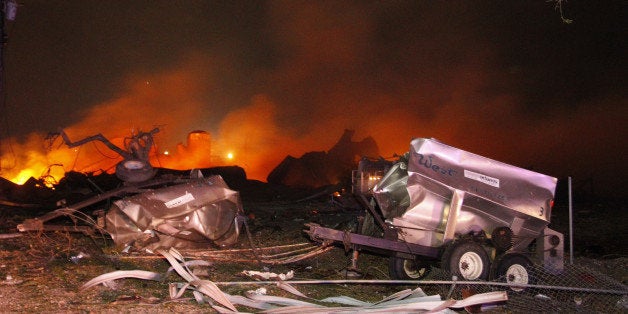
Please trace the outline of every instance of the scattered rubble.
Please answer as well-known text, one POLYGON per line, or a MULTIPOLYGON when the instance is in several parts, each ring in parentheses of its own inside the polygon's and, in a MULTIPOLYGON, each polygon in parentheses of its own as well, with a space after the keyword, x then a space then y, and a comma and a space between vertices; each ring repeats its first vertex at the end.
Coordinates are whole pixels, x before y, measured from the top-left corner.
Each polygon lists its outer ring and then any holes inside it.
MULTIPOLYGON (((256 309, 268 312, 295 311, 329 312, 338 311, 447 311, 451 308, 473 310, 475 305, 488 304, 484 309, 496 306, 510 310, 524 306, 526 296, 548 305, 559 304, 567 309, 589 309, 612 300, 613 306, 625 306, 626 289, 623 284, 604 280, 591 272, 566 273, 592 286, 580 287, 578 281, 552 284, 562 276, 526 264, 536 280, 528 282, 514 281, 507 273, 494 275, 491 281, 465 281, 466 277, 452 279, 452 275, 466 275, 449 269, 441 270, 435 253, 430 277, 409 277, 410 281, 391 280, 381 267, 390 264, 395 270, 410 269, 404 261, 418 261, 416 247, 409 246, 411 237, 422 238, 429 226, 421 225, 394 239, 411 249, 406 251, 389 246, 381 249, 396 251, 391 260, 403 263, 386 263, 379 255, 363 256, 377 261, 360 268, 355 254, 350 258, 326 239, 319 245, 297 242, 303 238, 301 227, 305 225, 332 229, 341 249, 357 251, 373 242, 359 243, 353 242, 366 224, 382 224, 373 217, 380 210, 386 219, 411 218, 400 216, 408 209, 421 207, 417 194, 397 195, 393 188, 405 177, 386 174, 388 170, 398 171, 395 165, 382 159, 369 159, 376 165, 372 169, 362 164, 359 169, 361 179, 372 179, 363 173, 374 171, 372 177, 392 185, 376 185, 371 181, 354 188, 352 193, 337 187, 338 174, 350 172, 356 165, 358 152, 376 153, 376 146, 367 139, 357 143, 351 141, 352 131, 347 131, 333 149, 323 154, 312 153, 313 159, 299 166, 282 168, 283 180, 302 177, 293 183, 301 189, 249 181, 240 167, 207 168, 191 172, 155 169, 155 178, 138 182, 125 182, 118 177, 103 174, 97 176, 72 173, 59 183, 53 193, 41 182, 34 179, 24 188, 0 181, 4 205, 21 209, 27 208, 22 189, 28 189, 34 198, 60 207, 41 216, 24 220, 17 228, 26 235, 18 239, 13 232, 0 245, 27 242, 50 231, 62 239, 36 253, 40 261, 63 261, 62 269, 87 269, 95 263, 113 264, 117 270, 89 280, 83 275, 72 282, 85 282, 81 294, 90 293, 85 289, 104 284, 97 293, 103 295, 114 294, 112 305, 157 304, 186 300, 185 295, 191 291, 194 299, 220 312, 256 309), (312 296, 311 290, 304 294, 301 287, 324 284, 415 286, 378 300, 347 297, 312 296), (168 283, 168 298, 106 291, 123 288, 117 283, 123 278, 137 278, 163 283, 173 270, 186 281, 168 283), (93 240, 99 237, 115 243, 92 251, 77 247, 69 232, 82 232, 93 240), (163 273, 140 270, 124 270, 139 261, 160 261, 165 257, 171 268, 163 273), (244 282, 215 280, 215 267, 235 267, 227 276, 248 276, 257 280, 244 282), (329 166, 330 160, 347 161, 312 182, 305 171, 329 166), (373 192, 381 204, 392 190, 392 206, 374 206, 375 202, 359 195, 373 192), (259 289, 237 294, 218 287, 265 285, 259 289), (269 295, 269 285, 298 298, 269 295), (441 285, 445 291, 422 293, 430 285, 441 285), (242 193, 263 197, 243 203, 242 193), (327 274, 315 273, 323 268, 320 263, 335 270, 327 274), (317 279, 298 280, 296 274, 314 275, 317 279), (50 223, 62 216, 70 221, 50 223), (346 280, 350 272, 360 279, 346 280), (594 302, 590 299, 602 295, 603 301, 594 302), (261 270, 245 270, 254 265, 261 270)), ((433 188, 438 184, 412 174, 419 169, 449 175, 456 164, 447 169, 432 156, 430 168, 417 154, 405 180, 424 183, 433 188)), ((518 197, 503 198, 477 190, 467 199, 463 192, 459 204, 493 202, 492 209, 510 206, 518 197)), ((2 265, 0 287, 28 287, 30 280, 14 265, 2 265)), ((496 246, 500 254, 516 245, 527 246, 530 237, 505 238, 504 245, 480 232, 469 236, 487 246, 496 246)), ((495 185, 497 174, 477 176, 478 170, 472 168, 471 178, 480 184, 495 185)), ((502 220, 526 219, 525 213, 510 213, 496 216, 502 220)), ((542 189, 523 202, 545 202, 546 195, 542 189)), ((549 211, 532 221, 544 227, 549 221, 549 211)), ((57 310, 71 310, 73 301, 59 300, 57 310)), ((461 228, 477 228, 479 224, 460 223, 461 228)), ((50 266, 37 266, 34 270, 46 272, 50 266)), ((494 232, 501 226, 485 223, 494 232)), ((513 225, 530 229, 524 222, 513 225)), ((462 190, 455 181, 447 184, 462 190)), ((348 179, 358 178, 354 172, 348 179)))
POLYGON ((269 183, 295 187, 301 187, 316 188, 328 185, 336 185, 342 182, 350 182, 350 175, 352 170, 356 168, 358 159, 364 156, 376 157, 380 156, 378 146, 372 137, 368 137, 359 142, 353 142, 352 138, 355 132, 352 130, 346 130, 338 141, 328 152, 320 151, 309 152, 298 158, 288 156, 274 169, 270 173, 266 179, 269 183))
MULTIPOLYGON (((503 291, 498 291, 472 295, 462 300, 444 300, 438 295, 427 296, 421 288, 403 290, 374 303, 362 301, 346 296, 329 297, 319 300, 313 299, 308 297, 286 281, 292 279, 294 275, 293 271, 283 274, 252 271, 242 271, 245 275, 258 279, 266 280, 262 284, 269 285, 269 280, 275 282, 278 287, 308 301, 303 301, 298 299, 268 295, 267 290, 262 288, 252 291, 248 291, 245 296, 229 295, 220 290, 216 283, 196 277, 186 265, 181 253, 174 249, 166 251, 159 250, 160 254, 164 256, 180 276, 188 282, 182 283, 169 283, 170 299, 176 299, 181 298, 187 290, 191 290, 196 301, 201 304, 208 303, 216 310, 221 313, 239 312, 234 305, 239 305, 269 313, 283 313, 301 311, 305 311, 309 313, 340 313, 349 311, 356 312, 390 312, 411 311, 455 313, 447 308, 466 308, 472 306, 484 304, 492 304, 508 301, 508 294, 503 291), (334 303, 342 306, 326 306, 325 303, 334 303)), ((163 276, 157 273, 139 270, 117 271, 98 276, 85 283, 80 289, 87 289, 99 284, 111 286, 110 281, 125 278, 136 278, 148 280, 163 280, 163 276)), ((309 284, 316 284, 321 282, 313 281, 309 284)), ((256 284, 254 282, 240 284, 256 284)), ((301 285, 309 282, 300 282, 301 285)))

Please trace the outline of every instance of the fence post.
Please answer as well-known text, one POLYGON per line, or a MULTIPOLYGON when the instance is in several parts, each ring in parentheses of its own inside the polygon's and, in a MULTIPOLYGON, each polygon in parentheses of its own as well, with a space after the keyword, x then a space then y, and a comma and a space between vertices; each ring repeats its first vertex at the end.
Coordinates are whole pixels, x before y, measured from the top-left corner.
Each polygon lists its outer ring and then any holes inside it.
POLYGON ((568 178, 568 191, 569 213, 569 235, 570 265, 573 265, 573 257, 574 253, 573 240, 573 214, 572 193, 572 179, 570 175, 568 178))

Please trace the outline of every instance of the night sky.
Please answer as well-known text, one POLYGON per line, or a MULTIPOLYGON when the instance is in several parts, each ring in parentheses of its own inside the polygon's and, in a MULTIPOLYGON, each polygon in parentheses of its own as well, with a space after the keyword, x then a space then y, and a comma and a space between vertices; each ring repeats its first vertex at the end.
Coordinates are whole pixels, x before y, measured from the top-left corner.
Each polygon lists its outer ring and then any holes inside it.
POLYGON ((161 150, 185 141, 187 133, 196 129, 210 132, 217 151, 236 150, 240 163, 253 178, 261 179, 288 154, 298 157, 305 152, 328 150, 347 128, 356 130, 355 141, 373 135, 384 157, 406 152, 413 137, 432 137, 456 147, 560 178, 572 175, 577 186, 590 186, 598 193, 626 196, 628 116, 626 75, 627 1, 571 1, 563 3, 563 14, 574 22, 566 24, 552 2, 541 0, 517 1, 216 1, 20 0, 16 19, 5 23, 7 42, 4 48, 4 102, 1 109, 2 176, 20 167, 26 158, 23 151, 45 149, 44 136, 62 126, 74 139, 101 132, 109 137, 129 136, 131 130, 161 128, 156 140, 161 150))

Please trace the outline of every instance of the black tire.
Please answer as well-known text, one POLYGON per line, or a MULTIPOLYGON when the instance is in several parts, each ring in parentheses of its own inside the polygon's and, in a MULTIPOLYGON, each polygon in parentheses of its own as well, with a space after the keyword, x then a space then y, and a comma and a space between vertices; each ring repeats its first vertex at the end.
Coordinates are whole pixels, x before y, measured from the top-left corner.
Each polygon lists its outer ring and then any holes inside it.
POLYGON ((139 160, 123 160, 116 165, 116 170, 115 175, 121 180, 126 182, 130 182, 134 183, 147 181, 155 176, 156 170, 147 162, 139 160))
POLYGON ((389 273, 391 278, 397 280, 419 280, 424 278, 431 270, 431 266, 427 263, 418 259, 412 260, 392 256, 389 260, 389 273))
POLYGON ((478 243, 465 241, 454 243, 448 247, 442 257, 442 269, 448 272, 462 280, 485 280, 488 278, 490 271, 490 262, 489 257, 485 250, 478 243))
MULTIPOLYGON (((526 255, 515 253, 511 253, 503 256, 498 260, 494 278, 503 282, 515 284, 534 284, 536 281, 533 264, 531 260, 526 255)), ((525 287, 518 288, 516 287, 511 287, 511 290, 518 292, 525 290, 525 287)))

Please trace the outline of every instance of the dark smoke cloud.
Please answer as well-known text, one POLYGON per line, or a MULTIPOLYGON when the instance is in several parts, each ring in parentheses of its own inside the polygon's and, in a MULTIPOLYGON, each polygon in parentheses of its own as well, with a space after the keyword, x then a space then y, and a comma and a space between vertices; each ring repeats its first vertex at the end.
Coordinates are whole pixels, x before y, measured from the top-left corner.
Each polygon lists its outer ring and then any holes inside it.
POLYGON ((211 132, 219 149, 238 149, 247 156, 247 171, 259 178, 287 154, 298 156, 306 151, 330 149, 345 128, 356 129, 356 137, 374 136, 384 156, 405 152, 412 137, 435 137, 451 145, 556 176, 571 175, 621 189, 626 183, 626 167, 620 165, 616 153, 628 150, 621 138, 628 133, 621 117, 626 117, 625 35, 624 2, 565 3, 565 12, 575 23, 563 24, 552 4, 545 1, 505 2, 471 1, 64 1, 22 0, 17 20, 7 25, 8 42, 5 61, 7 89, 5 138, 68 127, 82 134, 104 131, 96 127, 115 120, 111 132, 162 125, 161 146, 171 146, 185 139, 185 133, 199 128, 211 132))

